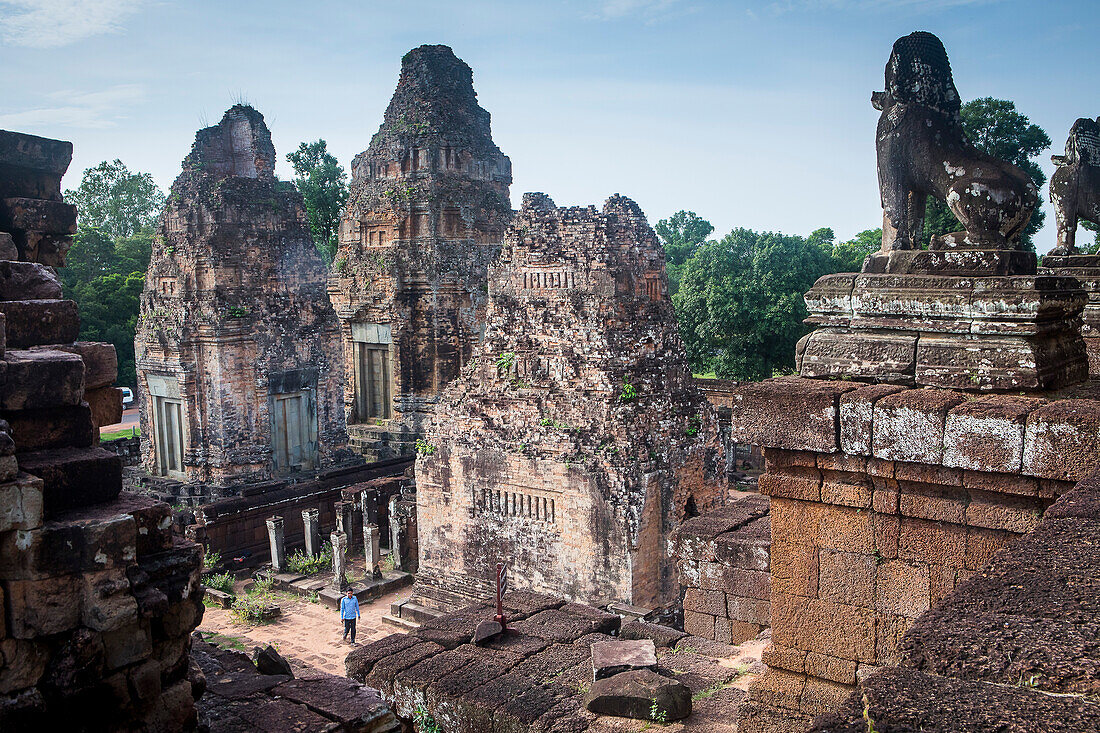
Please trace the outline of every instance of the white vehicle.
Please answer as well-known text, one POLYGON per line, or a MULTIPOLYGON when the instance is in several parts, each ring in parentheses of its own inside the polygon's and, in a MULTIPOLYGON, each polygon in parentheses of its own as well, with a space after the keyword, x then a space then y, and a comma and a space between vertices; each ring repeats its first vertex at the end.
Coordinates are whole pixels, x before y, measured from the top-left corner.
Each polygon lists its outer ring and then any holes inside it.
POLYGON ((131 405, 134 401, 134 395, 132 390, 128 387, 121 387, 119 388, 122 392, 123 396, 122 400, 122 404, 125 406, 131 405))

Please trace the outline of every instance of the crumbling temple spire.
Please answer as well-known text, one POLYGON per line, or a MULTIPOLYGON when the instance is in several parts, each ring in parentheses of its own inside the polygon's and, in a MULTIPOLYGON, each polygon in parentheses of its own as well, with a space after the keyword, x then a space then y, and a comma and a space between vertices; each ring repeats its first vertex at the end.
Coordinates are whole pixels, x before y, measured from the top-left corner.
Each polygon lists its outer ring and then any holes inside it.
POLYGON ((219 124, 199 131, 166 203, 146 277, 136 338, 144 464, 147 472, 189 482, 219 486, 317 470, 341 461, 346 455, 346 431, 342 404, 343 376, 335 315, 326 292, 327 268, 311 239, 301 194, 274 176, 275 152, 263 115, 247 105, 237 105, 228 110, 219 124))
POLYGON ((509 193, 511 163, 491 139, 490 114, 479 106, 472 82, 472 70, 446 46, 424 45, 404 55, 399 81, 382 123, 366 151, 353 160, 351 189, 329 287, 339 318, 346 368, 346 405, 352 447, 371 458, 411 454, 443 387, 453 380, 470 357, 485 310, 487 267, 499 252, 503 231, 511 216, 509 193))
POLYGON ((725 462, 714 410, 693 385, 668 296, 663 251, 637 204, 623 196, 612 196, 602 208, 558 208, 545 194, 528 194, 506 234, 501 258, 490 269, 486 333, 460 378, 445 390, 416 466, 420 560, 416 591, 423 604, 445 609, 491 598, 497 561, 509 562, 510 585, 595 604, 618 601, 653 607, 676 600, 676 577, 665 539, 684 519, 724 501, 726 486, 725 462))

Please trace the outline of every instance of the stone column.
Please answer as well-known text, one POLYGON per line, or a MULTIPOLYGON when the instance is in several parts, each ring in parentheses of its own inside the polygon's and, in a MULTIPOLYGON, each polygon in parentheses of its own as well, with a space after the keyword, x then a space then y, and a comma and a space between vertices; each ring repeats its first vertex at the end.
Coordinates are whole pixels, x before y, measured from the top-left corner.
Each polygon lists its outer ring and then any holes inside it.
POLYGON ((330 538, 333 550, 333 568, 334 576, 331 584, 332 588, 342 592, 349 587, 346 575, 346 553, 348 540, 346 533, 337 530, 331 533, 330 538))
POLYGON ((360 495, 360 505, 363 516, 364 527, 367 523, 378 525, 378 492, 374 490, 363 490, 360 495))
POLYGON ((381 560, 380 543, 380 531, 377 525, 364 521, 363 527, 365 559, 366 567, 371 571, 374 578, 379 581, 383 577, 379 566, 381 560))
POLYGON ((305 544, 306 554, 312 557, 318 555, 321 550, 321 545, 319 519, 319 508, 310 508, 302 511, 305 544))
POLYGON ((285 544, 284 529, 284 519, 280 516, 272 516, 266 520, 268 530, 272 570, 278 573, 284 572, 286 566, 285 544))
POLYGON ((343 532, 346 536, 346 541, 350 544, 353 540, 353 529, 354 523, 353 519, 355 503, 351 501, 336 501, 334 505, 337 523, 337 532, 343 532))
POLYGON ((401 496, 398 494, 390 497, 389 502, 389 516, 390 546, 391 558, 393 559, 395 569, 403 569, 402 561, 404 549, 400 541, 401 533, 401 525, 397 517, 397 506, 401 496))

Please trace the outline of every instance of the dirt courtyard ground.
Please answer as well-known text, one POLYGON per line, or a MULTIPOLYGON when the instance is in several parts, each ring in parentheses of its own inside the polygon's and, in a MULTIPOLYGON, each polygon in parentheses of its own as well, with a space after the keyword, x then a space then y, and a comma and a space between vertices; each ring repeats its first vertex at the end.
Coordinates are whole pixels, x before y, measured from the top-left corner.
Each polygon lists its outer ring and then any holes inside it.
MULTIPOLYGON (((221 646, 231 646, 250 653, 252 646, 272 645, 290 662, 296 673, 317 670, 344 676, 344 658, 354 647, 341 639, 343 628, 338 612, 322 603, 284 593, 276 593, 283 614, 273 622, 262 624, 241 623, 231 611, 207 605, 199 632, 218 634, 211 641, 221 646)), ((363 644, 394 633, 402 633, 399 628, 382 623, 381 617, 389 612, 392 603, 408 595, 411 590, 403 588, 361 605, 361 617, 357 625, 357 643, 363 644)))

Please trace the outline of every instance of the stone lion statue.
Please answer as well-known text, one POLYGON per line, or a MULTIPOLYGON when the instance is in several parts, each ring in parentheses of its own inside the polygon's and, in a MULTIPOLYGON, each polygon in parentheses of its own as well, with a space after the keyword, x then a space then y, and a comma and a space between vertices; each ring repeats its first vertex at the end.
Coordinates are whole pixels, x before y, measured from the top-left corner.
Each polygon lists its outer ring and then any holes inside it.
POLYGON ((1065 155, 1052 157, 1052 161, 1059 167, 1050 179, 1049 196, 1055 213, 1057 229, 1057 245, 1049 254, 1056 255, 1068 255, 1076 253, 1075 238, 1078 222, 1082 219, 1100 225, 1100 119, 1080 118, 1072 126, 1066 145, 1065 155))
POLYGON ((933 239, 931 248, 1014 249, 1038 201, 1037 190, 1029 176, 1015 165, 980 152, 966 139, 959 112, 961 105, 944 45, 934 34, 917 31, 895 41, 885 72, 885 91, 872 94, 872 106, 882 111, 877 128, 878 177, 884 213, 882 251, 917 249, 921 244, 926 196, 942 199, 966 229, 933 239))

